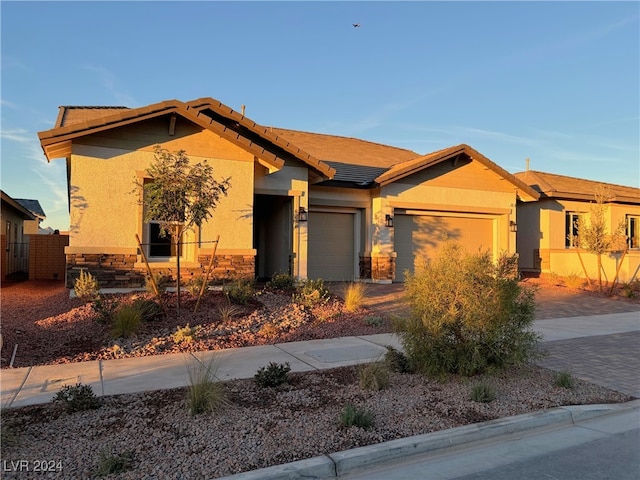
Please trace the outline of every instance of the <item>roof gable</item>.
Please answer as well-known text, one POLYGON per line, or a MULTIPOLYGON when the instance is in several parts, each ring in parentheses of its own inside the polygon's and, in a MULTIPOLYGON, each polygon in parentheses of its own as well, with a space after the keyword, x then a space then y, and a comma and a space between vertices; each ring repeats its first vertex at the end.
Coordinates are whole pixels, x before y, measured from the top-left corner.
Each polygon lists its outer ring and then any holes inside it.
POLYGON ((640 204, 640 188, 611 184, 602 182, 566 176, 537 171, 527 170, 529 171, 515 173, 515 176, 522 181, 541 194, 542 197, 594 201, 594 195, 599 188, 603 187, 610 192, 610 196, 607 200, 608 202, 629 203, 640 204))
POLYGON ((452 161, 454 165, 462 159, 467 159, 478 162, 497 175, 512 184, 520 199, 524 201, 533 201, 539 199, 539 193, 534 190, 529 186, 466 144, 462 144, 444 149, 394 165, 385 172, 377 177, 375 181, 382 186, 387 185, 424 170, 439 164, 448 160, 452 161))
POLYGON ((42 219, 46 219, 46 215, 43 209, 38 200, 32 199, 17 199, 16 197, 15 201, 17 202, 29 211, 34 215, 42 219))
POLYGON ((319 181, 330 178, 336 173, 333 169, 288 141, 270 133, 264 128, 215 100, 207 98, 185 103, 175 100, 170 100, 143 107, 131 109, 119 107, 112 108, 88 107, 61 107, 56 128, 38 133, 43 150, 48 159, 70 156, 73 139, 164 115, 179 115, 201 127, 211 131, 246 150, 277 168, 281 168, 288 157, 300 161, 311 167, 315 171, 314 180, 319 181))
POLYGON ((24 220, 36 220, 36 216, 27 209, 16 200, 11 197, 3 191, 0 190, 0 195, 2 203, 3 203, 17 211, 21 215, 24 220))

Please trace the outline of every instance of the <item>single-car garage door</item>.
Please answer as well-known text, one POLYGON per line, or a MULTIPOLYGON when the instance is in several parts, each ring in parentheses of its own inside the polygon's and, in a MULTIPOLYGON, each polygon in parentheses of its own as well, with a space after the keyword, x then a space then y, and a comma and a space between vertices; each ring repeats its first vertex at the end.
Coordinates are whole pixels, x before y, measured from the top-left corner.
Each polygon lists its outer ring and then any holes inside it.
POLYGON ((394 243, 397 254, 396 265, 396 281, 403 281, 405 270, 414 271, 416 264, 420 264, 425 258, 433 257, 439 245, 443 242, 445 237, 458 242, 468 251, 473 252, 478 251, 478 249, 491 250, 493 245, 493 230, 494 219, 485 217, 444 216, 396 214, 394 220, 394 243))
POLYGON ((308 221, 308 278, 321 278, 328 281, 354 280, 354 213, 318 212, 310 211, 308 221))

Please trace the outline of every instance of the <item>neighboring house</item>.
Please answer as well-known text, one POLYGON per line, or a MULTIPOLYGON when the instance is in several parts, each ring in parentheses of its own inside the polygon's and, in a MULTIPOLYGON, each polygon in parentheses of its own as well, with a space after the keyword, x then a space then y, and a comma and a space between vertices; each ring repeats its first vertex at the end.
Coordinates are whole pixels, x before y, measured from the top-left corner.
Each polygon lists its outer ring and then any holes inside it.
POLYGON ((36 217, 27 209, 18 202, 1 190, 1 222, 2 226, 1 243, 1 279, 5 280, 8 275, 28 272, 29 266, 29 244, 24 229, 24 223, 28 221, 36 221, 36 217))
POLYGON ((19 204, 32 213, 36 220, 25 220, 24 225, 24 233, 28 235, 31 234, 36 234, 40 233, 40 223, 46 219, 46 215, 38 200, 28 199, 15 199, 19 204))
POLYGON ((217 101, 207 97, 185 103, 173 100, 134 109, 122 107, 61 107, 54 129, 38 133, 47 159, 66 158, 70 209, 70 242, 66 250, 67 286, 71 286, 81 267, 93 271, 107 288, 141 285, 146 270, 134 235, 141 237, 144 251, 154 271, 176 273, 173 249, 162 244, 155 222, 143 223, 142 189, 136 185, 149 180, 146 170, 153 160, 156 144, 172 151, 183 149, 193 161, 209 159, 217 178, 231 177, 231 188, 207 223, 187 236, 180 262, 187 274, 201 274, 213 252, 213 240, 220 235, 216 256, 216 277, 251 276, 267 278, 282 271, 298 278, 322 278, 332 280, 402 281, 404 270, 413 270, 417 260, 430 255, 444 237, 457 240, 470 250, 490 249, 496 257, 501 251, 515 252, 516 201, 536 201, 539 193, 467 145, 458 145, 426 155, 356 139, 261 126, 217 101))
POLYGON ((624 224, 629 249, 622 259, 622 252, 612 252, 603 256, 604 279, 612 280, 618 267, 620 268, 620 280, 627 282, 639 277, 640 265, 640 189, 536 171, 525 171, 514 175, 541 194, 538 202, 518 205, 518 222, 517 245, 521 270, 539 273, 550 273, 566 276, 574 274, 584 277, 581 258, 591 279, 597 278, 597 264, 595 255, 579 249, 580 257, 576 251, 575 238, 580 223, 589 221, 589 216, 598 188, 604 188, 610 195, 606 202, 607 207, 607 233, 612 233, 620 223, 624 224))

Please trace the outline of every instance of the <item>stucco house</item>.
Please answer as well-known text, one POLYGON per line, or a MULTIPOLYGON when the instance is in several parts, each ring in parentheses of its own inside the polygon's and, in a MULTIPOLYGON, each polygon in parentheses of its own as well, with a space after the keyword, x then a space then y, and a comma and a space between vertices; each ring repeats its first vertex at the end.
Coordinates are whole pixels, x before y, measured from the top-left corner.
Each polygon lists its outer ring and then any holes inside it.
POLYGON ((603 278, 612 281, 619 266, 619 280, 625 282, 634 281, 640 274, 640 189, 536 171, 530 170, 514 174, 517 178, 541 194, 539 202, 518 204, 518 219, 517 247, 521 271, 566 276, 574 274, 584 277, 581 259, 590 278, 597 279, 597 265, 596 256, 576 247, 574 243, 579 223, 588 221, 598 188, 603 188, 609 195, 606 201, 607 211, 606 218, 608 234, 614 231, 620 223, 624 223, 628 249, 623 258, 621 250, 603 255, 603 278))
POLYGON ((9 275, 21 272, 28 273, 29 267, 29 245, 24 226, 25 222, 32 222, 36 221, 35 215, 22 205, 15 199, 11 197, 3 191, 0 191, 1 197, 1 211, 0 211, 2 227, 1 237, 1 251, 2 251, 0 275, 3 281, 9 275))
POLYGON ((35 220, 25 220, 24 225, 24 233, 28 235, 40 233, 40 223, 46 219, 46 215, 38 200, 34 199, 15 199, 18 203, 30 212, 35 218, 35 220))
POLYGON ((193 162, 208 158, 217 178, 231 177, 231 187, 208 222, 189 234, 180 262, 188 276, 202 273, 213 251, 212 241, 220 234, 215 271, 217 278, 241 275, 267 278, 276 273, 289 273, 300 279, 398 281, 446 237, 458 240, 469 249, 488 248, 497 256, 501 251, 516 252, 516 202, 536 201, 540 193, 467 145, 458 145, 425 155, 358 139, 262 126, 214 99, 204 98, 188 102, 170 100, 140 108, 112 107, 61 107, 54 128, 38 133, 47 160, 66 159, 70 209, 70 238, 66 253, 68 287, 82 267, 95 272, 104 287, 134 287, 143 281, 144 267, 134 234, 142 238, 143 248, 154 270, 174 273, 175 258, 171 249, 155 248, 158 226, 144 223, 138 184, 145 181, 156 144, 171 151, 184 150, 193 162))

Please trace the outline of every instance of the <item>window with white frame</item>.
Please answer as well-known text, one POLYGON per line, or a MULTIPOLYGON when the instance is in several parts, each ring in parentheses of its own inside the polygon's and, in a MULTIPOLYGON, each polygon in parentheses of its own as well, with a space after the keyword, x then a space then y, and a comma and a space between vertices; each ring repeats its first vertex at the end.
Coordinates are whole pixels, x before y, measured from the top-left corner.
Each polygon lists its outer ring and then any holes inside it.
POLYGON ((628 244, 629 248, 636 249, 640 248, 640 215, 626 215, 626 235, 628 240, 628 244))
POLYGON ((576 212, 566 212, 565 219, 565 247, 578 247, 577 238, 579 233, 579 229, 580 223, 584 221, 584 214, 576 212))

